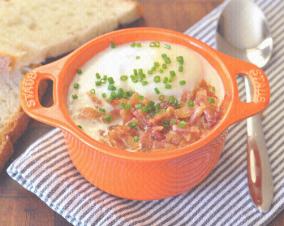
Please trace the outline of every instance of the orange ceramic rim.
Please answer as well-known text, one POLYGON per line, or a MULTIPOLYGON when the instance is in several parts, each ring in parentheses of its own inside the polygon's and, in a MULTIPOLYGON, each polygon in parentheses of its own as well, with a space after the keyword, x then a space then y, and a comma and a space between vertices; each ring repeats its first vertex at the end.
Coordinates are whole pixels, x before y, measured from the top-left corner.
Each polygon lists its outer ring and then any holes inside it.
POLYGON ((262 70, 251 64, 236 59, 223 54, 215 50, 206 44, 189 36, 174 31, 157 28, 130 28, 109 33, 92 40, 62 59, 53 63, 38 68, 30 73, 26 74, 21 84, 20 96, 21 104, 24 110, 28 115, 37 120, 53 126, 59 127, 72 134, 82 142, 96 150, 115 157, 143 161, 152 161, 175 158, 193 152, 212 141, 224 131, 229 125, 262 111, 268 106, 270 97, 269 84, 267 78, 262 70), (130 152, 101 143, 93 139, 77 127, 69 115, 66 105, 67 90, 75 74, 75 69, 81 66, 97 53, 108 47, 110 42, 115 42, 117 45, 140 40, 154 40, 165 41, 184 45, 194 50, 203 56, 213 67, 221 78, 225 91, 224 107, 222 119, 218 123, 207 136, 187 146, 171 150, 156 150, 148 152, 130 152), (41 80, 51 79, 54 83, 53 92, 54 105, 48 108, 43 107, 40 103, 38 95, 38 87, 41 80), (238 95, 237 83, 236 79, 239 73, 245 75, 250 79, 253 89, 253 103, 248 103, 241 102, 238 95))

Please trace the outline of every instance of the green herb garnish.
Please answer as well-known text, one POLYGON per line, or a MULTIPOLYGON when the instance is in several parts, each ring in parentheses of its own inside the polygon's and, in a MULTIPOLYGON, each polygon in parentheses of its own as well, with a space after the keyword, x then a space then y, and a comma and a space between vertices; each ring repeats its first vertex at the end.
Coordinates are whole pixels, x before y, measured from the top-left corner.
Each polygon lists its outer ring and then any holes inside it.
POLYGON ((137 121, 132 121, 127 125, 131 128, 136 128, 138 124, 137 121))
POLYGON ((82 74, 82 70, 81 69, 77 69, 77 74, 81 75, 82 74))
POLYGON ((74 89, 79 89, 80 86, 79 83, 74 83, 73 86, 74 89))
POLYGON ((72 97, 73 100, 78 99, 78 95, 77 94, 73 94, 72 97))
POLYGON ((181 120, 180 122, 179 120, 178 127, 183 128, 185 128, 186 124, 186 121, 181 120))
POLYGON ((160 90, 156 87, 155 86, 154 91, 157 93, 155 94, 160 94, 160 90))
POLYGON ((194 101, 190 100, 187 102, 187 106, 191 108, 195 107, 194 106, 194 101))
POLYGON ((104 121, 109 122, 113 121, 112 120, 112 116, 110 115, 106 115, 103 117, 104 121))
POLYGON ((134 142, 138 142, 139 141, 139 137, 138 136, 134 136, 133 139, 134 142))
POLYGON ((120 78, 121 81, 126 81, 128 78, 128 76, 126 75, 122 75, 120 78))
POLYGON ((208 97, 208 101, 210 104, 214 104, 215 103, 215 99, 212 97, 208 97))

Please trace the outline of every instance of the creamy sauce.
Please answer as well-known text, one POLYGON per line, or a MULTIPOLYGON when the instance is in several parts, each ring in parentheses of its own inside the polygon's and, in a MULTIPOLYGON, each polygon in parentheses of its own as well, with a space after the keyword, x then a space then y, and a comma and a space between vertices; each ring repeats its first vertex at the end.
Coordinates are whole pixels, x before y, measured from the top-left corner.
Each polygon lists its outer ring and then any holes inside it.
POLYGON ((143 47, 132 47, 131 43, 118 46, 114 48, 108 48, 96 55, 90 60, 80 69, 82 73, 76 75, 70 86, 68 96, 68 105, 69 111, 75 123, 81 126, 86 133, 95 139, 99 139, 99 130, 106 130, 110 125, 120 123, 116 120, 108 124, 103 122, 83 120, 77 117, 79 112, 82 107, 91 107, 94 105, 91 99, 87 94, 90 90, 95 89, 95 94, 103 102, 103 108, 107 111, 111 111, 112 107, 102 96, 105 94, 109 95, 108 85, 96 86, 96 74, 111 76, 117 89, 121 88, 124 90, 136 92, 148 99, 154 101, 158 101, 159 97, 154 89, 157 88, 161 94, 168 96, 175 96, 178 100, 185 91, 192 91, 197 87, 201 80, 205 80, 209 84, 216 88, 216 95, 221 102, 224 98, 224 90, 221 80, 213 67, 201 55, 190 49, 184 46, 170 43, 161 42, 159 48, 150 47, 150 41, 140 42, 143 47), (166 54, 172 61, 163 72, 157 71, 152 74, 146 74, 153 66, 154 62, 164 63, 161 54, 166 54), (148 84, 143 86, 140 82, 136 83, 131 81, 130 77, 134 69, 141 69, 145 72, 148 84), (164 82, 156 83, 153 81, 155 76, 159 76, 162 82, 165 77, 169 77, 170 71, 175 71, 176 75, 175 79, 171 83, 172 88, 166 89, 164 82), (177 56, 183 56, 184 62, 182 71, 179 71, 179 65, 176 61, 177 56), (128 75, 128 81, 121 81, 121 75, 128 75), (74 89, 74 83, 79 83, 79 89, 74 89), (185 81, 185 85, 180 85, 181 80, 185 81), (71 96, 76 94, 78 98, 75 99, 71 96), (171 49, 164 48, 170 44, 171 49))

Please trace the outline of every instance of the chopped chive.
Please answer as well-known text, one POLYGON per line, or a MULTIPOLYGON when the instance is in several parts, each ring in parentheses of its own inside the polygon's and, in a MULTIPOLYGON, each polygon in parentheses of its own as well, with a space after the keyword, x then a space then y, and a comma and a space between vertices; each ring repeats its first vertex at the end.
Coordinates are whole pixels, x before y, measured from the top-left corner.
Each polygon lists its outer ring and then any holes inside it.
POLYGON ((121 103, 120 105, 121 109, 128 110, 131 108, 131 105, 127 103, 121 103))
POLYGON ((178 70, 179 72, 183 72, 184 69, 183 66, 179 66, 178 70))
POLYGON ((78 128, 81 129, 82 129, 82 126, 81 125, 77 125, 78 128))
POLYGON ((149 45, 150 47, 159 48, 160 46, 160 42, 158 41, 153 41, 155 42, 151 42, 149 45))
POLYGON ((146 86, 148 83, 148 81, 145 81, 145 80, 141 82, 143 86, 146 86))
POLYGON ((113 42, 111 42, 110 45, 111 48, 116 48, 116 44, 113 42))
POLYGON ((144 96, 140 95, 137 97, 141 100, 144 100, 144 96))
POLYGON ((96 93, 95 89, 91 89, 90 92, 91 94, 95 94, 96 93))
POLYGON ((169 128, 170 126, 170 121, 168 120, 166 120, 162 122, 163 127, 165 128, 169 128))
POLYGON ((134 136, 133 139, 134 142, 138 142, 139 141, 139 137, 138 136, 134 136))
POLYGON ((99 111, 103 113, 105 113, 107 111, 103 108, 99 108, 99 111))
POLYGON ((73 88, 75 89, 79 89, 80 86, 79 83, 74 83, 73 88))
POLYGON ((160 94, 160 91, 156 86, 155 89, 154 89, 156 93, 156 94, 160 94))
POLYGON ((149 112, 149 107, 147 106, 143 106, 142 108, 142 112, 146 112, 145 113, 149 112))
POLYGON ((96 73, 96 78, 98 79, 102 78, 101 77, 99 73, 96 73))
POLYGON ((166 85, 165 83, 165 88, 167 89, 171 89, 172 87, 172 85, 167 83, 166 85))
POLYGON ((164 83, 168 83, 169 79, 168 77, 164 77, 163 82, 164 83))
POLYGON ((161 112, 160 111, 161 108, 160 103, 157 103, 155 106, 155 113, 161 112))
POLYGON ((107 79, 109 84, 113 84, 114 82, 113 78, 112 77, 108 77, 107 79))
POLYGON ((149 70, 146 72, 150 75, 151 75, 153 74, 153 70, 151 70, 153 69, 149 70))
POLYGON ((175 125, 176 123, 176 119, 171 119, 170 121, 170 125, 175 125))
POLYGON ((141 58, 140 56, 136 56, 136 58, 137 60, 141 58))
POLYGON ((131 91, 127 91, 125 94, 126 97, 129 98, 133 95, 133 92, 131 91))
POLYGON ((162 68, 165 69, 167 69, 167 64, 162 64, 162 68))
POLYGON ((123 98, 125 95, 125 93, 123 89, 121 88, 119 88, 117 92, 117 97, 119 98, 123 98))
POLYGON ((178 56, 176 59, 178 63, 180 63, 182 66, 184 64, 184 60, 183 56, 178 56))
POLYGON ((104 121, 109 122, 113 121, 112 120, 112 116, 110 115, 106 115, 103 117, 104 121))
POLYGON ((173 105, 174 106, 178 106, 178 100, 173 96, 169 96, 168 100, 169 104, 173 105))
POLYGON ((73 100, 78 99, 78 95, 77 94, 73 94, 72 97, 73 100))
POLYGON ((96 86, 101 86, 102 84, 103 83, 99 80, 100 81, 96 81, 95 85, 96 83, 96 86))
POLYGON ((108 90, 112 91, 117 89, 116 88, 113 84, 112 85, 111 83, 108 87, 108 90))
POLYGON ((160 66, 160 63, 158 62, 154 62, 154 67, 156 68, 160 66))
POLYGON ((185 80, 181 80, 180 82, 179 80, 179 84, 182 86, 186 84, 186 81, 185 80))
POLYGON ((186 124, 186 121, 181 120, 180 122, 179 120, 178 127, 183 128, 185 128, 186 124))
POLYGON ((194 101, 193 100, 189 100, 187 103, 187 106, 191 108, 194 107, 194 101))
POLYGON ((131 128, 136 128, 138 123, 136 122, 138 121, 132 121, 127 125, 131 128))
POLYGON ((208 97, 208 102, 212 104, 216 103, 215 102, 215 99, 212 97, 208 97))
POLYGON ((159 99, 161 102, 165 100, 166 96, 165 98, 165 95, 161 95, 160 94, 159 99))
POLYGON ((173 78, 176 76, 176 72, 174 71, 170 71, 170 77, 173 78))
POLYGON ((82 70, 81 69, 77 69, 77 74, 81 75, 82 74, 82 70))
POLYGON ((136 110, 137 109, 140 109, 144 106, 140 103, 139 103, 135 105, 136 110))
POLYGON ((138 70, 136 69, 134 69, 133 72, 136 77, 138 74, 138 70))
POLYGON ((160 69, 159 72, 162 73, 165 71, 162 69, 160 69))
POLYGON ((127 75, 123 75, 119 78, 123 81, 125 81, 129 78, 128 77, 127 75))
POLYGON ((116 92, 114 91, 112 91, 110 95, 110 98, 111 100, 116 98, 117 96, 116 92))
POLYGON ((171 46, 168 44, 164 44, 164 48, 169 49, 171 49, 171 46))
POLYGON ((157 83, 159 83, 161 80, 160 76, 155 76, 154 78, 154 82, 157 83))
POLYGON ((141 43, 136 43, 134 42, 129 45, 134 48, 137 47, 139 48, 143 46, 142 45, 141 43))
POLYGON ((107 94, 106 93, 102 93, 102 97, 105 98, 107 97, 107 94))
POLYGON ((107 78, 107 75, 104 75, 102 79, 103 80, 105 80, 106 82, 107 78))

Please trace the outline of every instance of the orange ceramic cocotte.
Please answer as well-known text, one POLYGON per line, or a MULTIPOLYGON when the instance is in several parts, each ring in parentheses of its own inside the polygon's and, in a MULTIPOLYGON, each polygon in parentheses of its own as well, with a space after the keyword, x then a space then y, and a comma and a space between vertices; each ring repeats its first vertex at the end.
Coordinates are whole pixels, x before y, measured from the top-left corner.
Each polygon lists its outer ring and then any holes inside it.
POLYGON ((29 116, 37 120, 62 129, 72 162, 81 174, 91 183, 102 190, 120 197, 137 200, 149 200, 160 199, 186 192, 204 180, 215 167, 220 157, 225 141, 227 127, 234 123, 264 110, 268 105, 270 96, 268 80, 262 70, 251 64, 233 58, 217 51, 200 41, 178 32, 155 28, 132 28, 109 33, 94 39, 60 60, 50 64, 39 67, 24 76, 21 85, 20 98, 23 109, 29 116), (223 83, 225 95, 222 106, 222 118, 207 136, 188 146, 174 150, 145 152, 130 152, 112 147, 94 140, 77 127, 68 113, 67 102, 68 89, 77 70, 98 53, 109 47, 111 41, 118 45, 131 42, 147 40, 158 40, 183 45, 195 51, 204 57, 213 67, 217 72, 223 83), (249 103, 242 102, 239 98, 236 78, 240 74, 250 79, 253 89, 253 102, 249 103), (40 103, 38 93, 39 83, 43 80, 53 80, 53 106, 44 108, 40 103))

